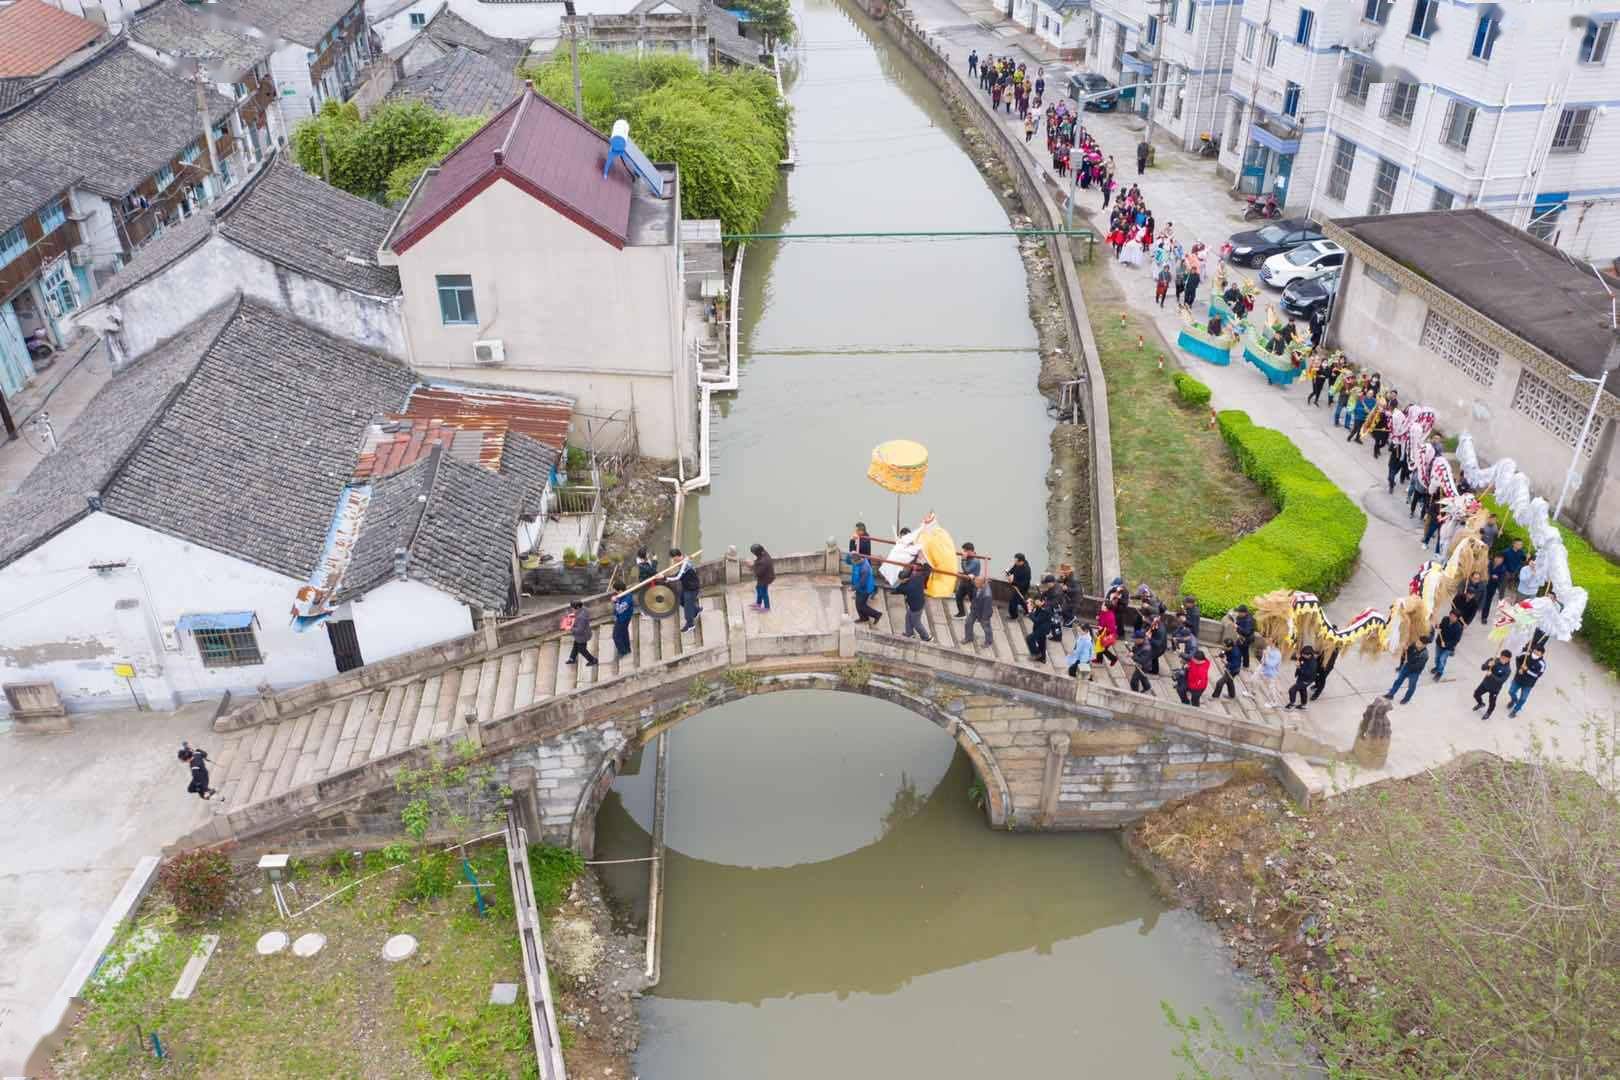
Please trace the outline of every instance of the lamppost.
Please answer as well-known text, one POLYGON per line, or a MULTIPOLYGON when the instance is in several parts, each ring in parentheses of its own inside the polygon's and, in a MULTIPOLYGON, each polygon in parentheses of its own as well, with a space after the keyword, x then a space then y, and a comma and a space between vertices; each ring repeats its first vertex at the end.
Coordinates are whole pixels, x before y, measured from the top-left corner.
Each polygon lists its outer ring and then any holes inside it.
POLYGON ((1620 367, 1620 328, 1615 328, 1608 353, 1604 359, 1600 376, 1596 378, 1571 376, 1581 382, 1595 385, 1594 394, 1573 452, 1570 467, 1566 473, 1561 491, 1552 513, 1552 519, 1556 521, 1563 508, 1571 488, 1578 483, 1580 475, 1580 460, 1608 379, 1611 373, 1620 367))

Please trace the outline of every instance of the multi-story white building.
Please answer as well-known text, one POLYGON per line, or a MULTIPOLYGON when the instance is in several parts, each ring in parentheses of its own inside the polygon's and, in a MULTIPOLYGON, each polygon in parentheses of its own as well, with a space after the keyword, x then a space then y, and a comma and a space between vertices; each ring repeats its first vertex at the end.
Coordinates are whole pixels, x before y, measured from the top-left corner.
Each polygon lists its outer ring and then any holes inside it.
POLYGON ((1199 146, 1202 134, 1218 131, 1226 110, 1226 93, 1239 34, 1240 5, 1229 0, 1094 0, 1087 68, 1116 81, 1122 88, 1138 87, 1121 98, 1144 116, 1151 97, 1154 123, 1186 149, 1199 146))
POLYGON ((1332 6, 1297 0, 1246 0, 1222 127, 1226 134, 1220 163, 1242 192, 1275 192, 1289 211, 1324 218, 1477 206, 1589 260, 1620 255, 1620 129, 1604 115, 1620 100, 1620 56, 1612 39, 1618 13, 1578 0, 1467 5, 1437 0, 1360 0, 1332 6))

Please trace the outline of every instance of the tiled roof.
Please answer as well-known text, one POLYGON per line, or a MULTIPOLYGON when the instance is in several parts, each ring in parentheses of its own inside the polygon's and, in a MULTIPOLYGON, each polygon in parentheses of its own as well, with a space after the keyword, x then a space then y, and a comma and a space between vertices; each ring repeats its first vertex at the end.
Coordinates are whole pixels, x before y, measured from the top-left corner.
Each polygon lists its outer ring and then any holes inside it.
POLYGON ((402 253, 491 183, 503 178, 616 247, 625 246, 628 237, 632 183, 627 170, 616 168, 603 177, 609 145, 607 139, 570 112, 528 89, 427 175, 403 213, 398 232, 389 239, 393 252, 402 253))
POLYGON ((43 458, 9 499, 0 502, 0 566, 15 560, 88 513, 87 494, 102 491, 157 418, 172 394, 184 383, 237 307, 233 300, 191 324, 181 335, 154 348, 134 364, 111 377, 67 429, 56 452, 43 458))
POLYGON ((92 304, 104 303, 158 274, 202 244, 212 234, 212 214, 205 210, 166 227, 162 233, 143 244, 119 270, 96 290, 92 304))
POLYGON ((33 93, 43 88, 43 81, 31 78, 0 78, 0 114, 17 106, 33 93))
POLYGON ((705 6, 707 13, 707 27, 717 53, 736 63, 757 66, 761 65, 764 46, 758 41, 742 35, 738 18, 711 2, 705 6))
POLYGON ((104 494, 108 512, 302 580, 319 561, 339 495, 350 481, 361 435, 374 416, 397 409, 415 382, 410 370, 391 358, 326 334, 279 311, 245 300, 182 390, 104 494))
MULTIPOLYGON (((442 383, 415 387, 403 415, 414 418, 439 418, 465 429, 485 428, 523 433, 554 448, 560 448, 565 443, 571 422, 575 400, 567 396, 465 384, 442 383)), ((499 463, 486 461, 487 466, 499 463)))
POLYGON ((429 454, 403 470, 373 483, 370 499, 332 604, 341 604, 365 593, 396 576, 396 550, 408 549, 425 509, 425 499, 432 486, 435 468, 434 456, 429 454))
MULTIPOLYGON (((121 41, 105 49, 0 118, 0 230, 9 227, 41 207, 69 185, 81 180, 90 190, 109 198, 120 198, 167 163, 198 136, 196 87, 121 41)), ((211 118, 217 122, 230 113, 233 103, 213 91, 207 91, 211 118)))
POLYGON ((464 46, 454 46, 449 52, 396 83, 387 97, 396 100, 420 100, 436 110, 462 116, 490 116, 510 102, 522 87, 512 68, 464 46))
POLYGON ((523 517, 533 519, 539 512, 542 494, 552 475, 560 455, 559 449, 519 432, 508 432, 501 457, 500 470, 502 474, 510 477, 521 486, 523 494, 523 517))
POLYGON ((217 6, 222 16, 259 29, 266 33, 313 49, 324 36, 354 5, 354 0, 222 0, 217 6))
POLYGON ((430 584, 481 609, 505 612, 514 607, 514 573, 515 531, 523 495, 521 486, 514 480, 439 454, 435 479, 422 519, 409 548, 407 576, 430 584))
POLYGON ((162 0, 141 11, 132 22, 129 32, 136 41, 174 57, 184 57, 203 61, 215 82, 235 82, 273 52, 276 41, 234 19, 217 5, 197 5, 178 0, 162 0))
POLYGON ((511 73, 528 52, 526 40, 498 38, 488 34, 453 12, 447 3, 428 23, 414 41, 429 40, 446 49, 465 48, 490 58, 511 73))
POLYGON ((0 10, 0 78, 38 76, 102 36, 105 29, 83 18, 37 0, 16 0, 11 5, 0 10))
POLYGON ((286 155, 278 154, 251 179, 244 190, 218 211, 221 231, 228 239, 289 269, 315 277, 339 287, 374 296, 393 297, 401 292, 397 268, 376 266, 376 253, 392 224, 393 214, 388 209, 343 191, 304 173, 286 155))

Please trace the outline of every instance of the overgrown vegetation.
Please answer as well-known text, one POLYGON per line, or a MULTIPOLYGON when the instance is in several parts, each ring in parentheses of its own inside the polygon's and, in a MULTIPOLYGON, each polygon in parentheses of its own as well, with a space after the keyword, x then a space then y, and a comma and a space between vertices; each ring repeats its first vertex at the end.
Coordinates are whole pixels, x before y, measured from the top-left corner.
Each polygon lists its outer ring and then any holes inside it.
POLYGON ((1301 454, 1293 442, 1280 432, 1254 425, 1245 411, 1229 410, 1218 413, 1218 429, 1236 454, 1241 470, 1263 487, 1277 505, 1280 513, 1270 523, 1188 569, 1181 590, 1198 596, 1206 615, 1218 615, 1275 589, 1307 590, 1327 600, 1352 573, 1367 519, 1361 508, 1301 454))
POLYGON ((328 100, 317 115, 298 122, 290 139, 295 160, 302 169, 348 192, 377 202, 396 203, 407 197, 418 178, 429 167, 436 164, 479 129, 487 118, 470 118, 441 113, 420 102, 387 102, 363 120, 356 105, 328 100))
MULTIPOLYGON (((1620 672, 1620 566, 1597 551, 1580 535, 1555 523, 1563 538, 1572 580, 1588 592, 1588 602, 1579 636, 1586 641, 1596 659, 1612 671, 1620 672)), ((1498 517, 1505 540, 1522 539, 1532 554, 1535 547, 1526 530, 1515 522, 1506 509, 1487 495, 1483 501, 1498 517)))
POLYGON ((1286 807, 1275 786, 1239 781, 1153 816, 1136 834, 1238 942, 1253 942, 1253 959, 1274 990, 1275 1011, 1252 1010, 1244 1032, 1230 1032, 1208 1015, 1193 1018, 1165 1009, 1183 1039, 1180 1055, 1197 1076, 1468 1077, 1592 1077, 1620 1075, 1620 805, 1612 794, 1617 775, 1611 719, 1601 731, 1588 727, 1584 771, 1565 769, 1536 744, 1522 764, 1492 758, 1351 792, 1306 815, 1286 807))
POLYGON ((749 16, 749 26, 763 33, 768 46, 791 42, 795 37, 796 29, 790 0, 741 0, 739 7, 749 16))
MULTIPOLYGON (((671 55, 640 58, 625 53, 585 51, 579 57, 585 120, 605 134, 617 119, 627 119, 634 141, 653 161, 673 161, 679 168, 682 182, 681 203, 685 218, 719 218, 727 232, 746 232, 760 221, 773 196, 778 182, 778 165, 787 149, 787 107, 779 98, 774 78, 762 71, 703 71, 691 58, 671 55)), ((543 95, 570 108, 574 89, 569 57, 562 55, 525 73, 543 95)))
POLYGON ((1231 545, 1235 537, 1264 523, 1275 511, 1264 492, 1235 468, 1231 451, 1210 426, 1207 412, 1186 408, 1172 379, 1177 373, 1172 355, 1148 322, 1122 307, 1119 291, 1102 265, 1081 265, 1080 272, 1107 387, 1122 573, 1133 584, 1147 582, 1162 596, 1178 595, 1183 575, 1200 560, 1231 545))
POLYGON ((181 853, 165 861, 160 870, 158 880, 163 892, 179 914, 189 920, 198 921, 214 917, 222 912, 229 901, 233 874, 230 860, 224 853, 213 850, 194 850, 181 853))
POLYGON ((561 903, 575 880, 584 872, 585 866, 582 856, 571 849, 541 844, 531 844, 528 849, 532 881, 536 903, 541 910, 549 909, 561 903))

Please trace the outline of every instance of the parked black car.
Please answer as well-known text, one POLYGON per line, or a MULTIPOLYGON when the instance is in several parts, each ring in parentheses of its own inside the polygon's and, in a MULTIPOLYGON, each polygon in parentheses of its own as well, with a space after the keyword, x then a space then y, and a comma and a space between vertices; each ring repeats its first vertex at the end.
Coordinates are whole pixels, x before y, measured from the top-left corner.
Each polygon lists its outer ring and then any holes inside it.
POLYGON ((1232 246, 1230 260, 1234 265, 1257 267, 1273 255, 1288 251, 1302 244, 1325 238, 1320 226, 1308 219, 1285 219, 1270 223, 1258 229, 1233 234, 1229 241, 1232 246))
POLYGON ((1316 310, 1329 304, 1336 295, 1342 271, 1338 270, 1313 278, 1292 282, 1282 290, 1280 304, 1284 312, 1295 318, 1310 318, 1316 310))
POLYGON ((1118 96, 1117 92, 1085 100, 1089 96, 1115 89, 1115 85, 1102 75, 1095 73, 1078 73, 1070 76, 1068 83, 1068 93, 1070 98, 1079 102, 1083 101, 1082 108, 1092 111, 1114 111, 1118 104, 1118 96))

